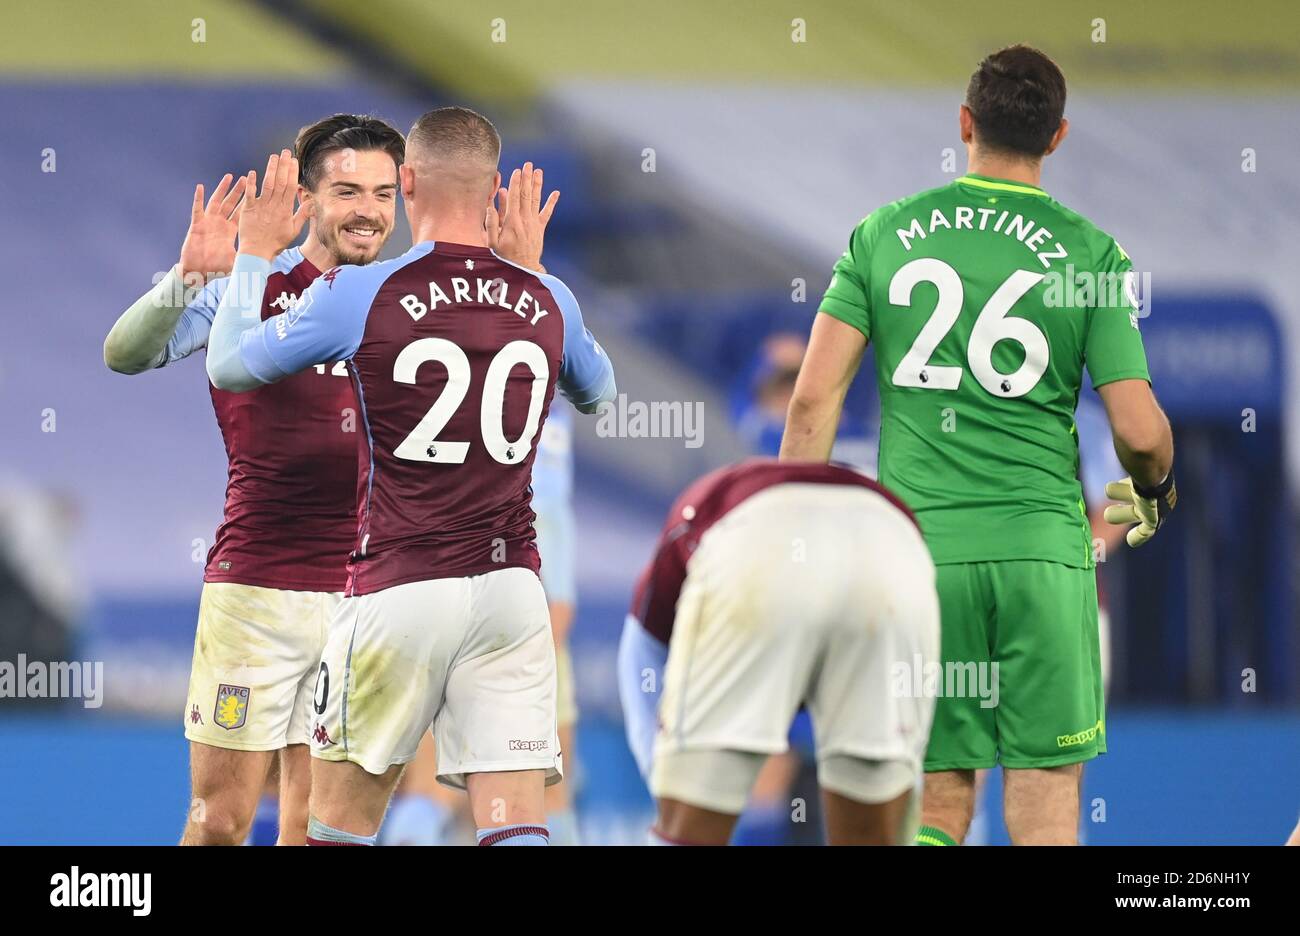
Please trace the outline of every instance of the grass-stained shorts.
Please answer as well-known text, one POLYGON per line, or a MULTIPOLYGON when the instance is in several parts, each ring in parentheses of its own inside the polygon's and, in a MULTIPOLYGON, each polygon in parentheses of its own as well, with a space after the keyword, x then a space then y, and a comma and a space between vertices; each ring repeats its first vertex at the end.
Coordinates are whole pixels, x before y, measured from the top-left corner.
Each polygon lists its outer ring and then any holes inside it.
POLYGON ((1047 561, 1019 560, 938 565, 936 582, 941 612, 941 674, 931 674, 937 697, 933 726, 925 762, 925 771, 992 768, 997 763, 1010 768, 1045 768, 1090 760, 1106 750, 1095 571, 1047 561))

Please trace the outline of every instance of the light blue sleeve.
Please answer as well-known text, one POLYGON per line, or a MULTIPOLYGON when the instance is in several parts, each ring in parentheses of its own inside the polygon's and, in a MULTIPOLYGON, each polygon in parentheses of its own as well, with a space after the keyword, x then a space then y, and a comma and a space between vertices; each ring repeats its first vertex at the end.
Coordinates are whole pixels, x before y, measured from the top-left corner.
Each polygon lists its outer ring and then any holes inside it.
POLYGON ((614 401, 617 392, 612 364, 599 344, 586 328, 576 299, 567 286, 558 278, 549 274, 537 274, 555 298, 564 319, 564 344, 563 359, 557 385, 563 395, 582 413, 593 414, 601 403, 614 401))
POLYGON ((261 258, 241 254, 236 259, 229 286, 222 298, 208 340, 207 370, 212 383, 220 389, 242 392, 274 382, 319 363, 350 359, 359 347, 370 306, 386 274, 383 265, 338 267, 316 279, 291 308, 262 322, 260 317, 264 291, 272 263, 261 258))
POLYGON ((657 711, 662 688, 663 674, 667 661, 669 648, 647 632, 636 617, 630 614, 626 618, 618 649, 617 665, 619 692, 627 740, 642 777, 648 780, 658 720, 657 711))
POLYGON ((163 367, 185 358, 206 346, 213 320, 229 279, 223 277, 205 284, 192 301, 185 308, 177 322, 173 333, 155 366, 163 367))
POLYGON ((576 550, 574 509, 571 500, 541 497, 534 488, 533 508, 536 516, 534 523, 537 547, 541 560, 540 578, 548 601, 576 604, 577 595, 575 557, 576 550))

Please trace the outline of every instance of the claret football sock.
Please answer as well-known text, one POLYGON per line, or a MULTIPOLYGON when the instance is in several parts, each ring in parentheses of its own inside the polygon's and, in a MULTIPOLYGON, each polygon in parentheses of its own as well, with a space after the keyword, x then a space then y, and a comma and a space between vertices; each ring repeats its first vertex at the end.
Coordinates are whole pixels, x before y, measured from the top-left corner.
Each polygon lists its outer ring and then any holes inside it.
POLYGON ((518 824, 477 830, 478 846, 548 846, 549 831, 546 825, 530 824, 518 824))

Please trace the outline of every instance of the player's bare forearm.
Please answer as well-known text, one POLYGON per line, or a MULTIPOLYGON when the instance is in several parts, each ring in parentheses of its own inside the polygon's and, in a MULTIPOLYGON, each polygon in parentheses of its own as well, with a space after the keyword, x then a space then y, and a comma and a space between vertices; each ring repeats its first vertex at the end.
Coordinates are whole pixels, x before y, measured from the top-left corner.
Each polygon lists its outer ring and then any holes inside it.
POLYGON ((1113 381, 1100 387, 1097 391, 1105 406, 1110 423, 1117 457, 1137 485, 1144 488, 1155 488, 1168 476, 1172 468, 1174 451, 1171 426, 1165 414, 1158 404, 1149 384, 1143 379, 1113 381))
POLYGON ((1150 448, 1135 448, 1116 437, 1116 453, 1121 463, 1137 485, 1147 489, 1155 488, 1169 475, 1173 461, 1173 442, 1167 419, 1164 423, 1165 432, 1159 437, 1160 441, 1150 448))
POLYGON ((832 450, 846 393, 859 366, 866 347, 866 339, 859 330, 827 314, 818 313, 814 321, 807 351, 803 360, 789 408, 780 451, 780 459, 796 461, 828 461, 832 450))
POLYGON ((780 459, 791 461, 828 461, 833 448, 842 405, 829 404, 821 400, 801 399, 796 392, 789 407, 779 455, 780 459))

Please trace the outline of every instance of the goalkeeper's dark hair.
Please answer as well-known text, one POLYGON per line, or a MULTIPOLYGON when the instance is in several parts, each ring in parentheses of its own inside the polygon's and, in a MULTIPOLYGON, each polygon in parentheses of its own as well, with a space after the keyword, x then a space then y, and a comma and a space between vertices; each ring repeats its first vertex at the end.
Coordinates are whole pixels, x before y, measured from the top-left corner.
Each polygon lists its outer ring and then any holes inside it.
POLYGON ((1053 60, 1041 51, 1025 45, 1013 45, 993 53, 982 61, 969 82, 965 102, 973 117, 978 142, 981 146, 1035 159, 1044 155, 1063 118, 1066 96, 1066 83, 1062 72, 1053 60))
POLYGON ((304 127, 298 133, 294 146, 294 154, 299 162, 300 183, 309 191, 314 191, 326 173, 330 159, 341 152, 382 151, 391 156, 396 164, 401 165, 405 158, 405 138, 393 125, 380 118, 368 115, 336 114, 304 127))

